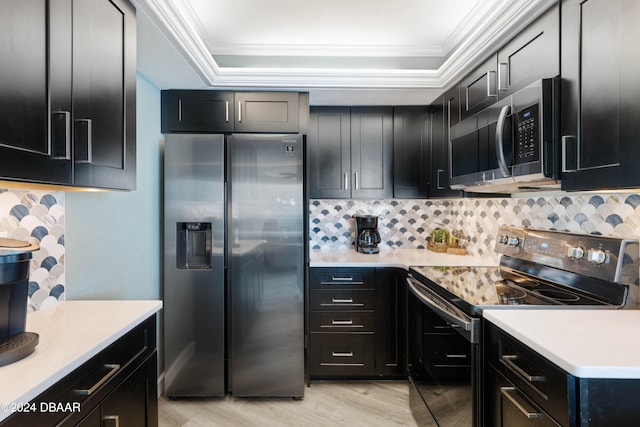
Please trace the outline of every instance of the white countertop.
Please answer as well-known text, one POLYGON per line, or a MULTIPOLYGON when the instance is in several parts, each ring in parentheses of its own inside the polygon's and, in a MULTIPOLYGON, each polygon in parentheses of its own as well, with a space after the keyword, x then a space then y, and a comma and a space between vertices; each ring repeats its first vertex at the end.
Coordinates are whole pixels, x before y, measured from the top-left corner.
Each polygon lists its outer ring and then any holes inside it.
POLYGON ((34 352, 26 358, 0 368, 0 421, 10 415, 6 410, 6 404, 27 403, 136 326, 162 308, 162 302, 154 300, 144 301, 66 301, 49 308, 42 309, 27 316, 26 332, 39 333, 39 343, 34 352))
POLYGON ((522 342, 572 375, 582 378, 605 378, 640 379, 640 310, 582 310, 578 309, 534 310, 489 310, 483 310, 483 317, 522 342))
POLYGON ((395 267, 407 269, 411 266, 497 266, 499 262, 478 257, 467 255, 454 255, 443 253, 438 253, 424 249, 381 249, 378 254, 364 254, 347 248, 334 250, 314 249, 310 251, 310 267, 395 267))

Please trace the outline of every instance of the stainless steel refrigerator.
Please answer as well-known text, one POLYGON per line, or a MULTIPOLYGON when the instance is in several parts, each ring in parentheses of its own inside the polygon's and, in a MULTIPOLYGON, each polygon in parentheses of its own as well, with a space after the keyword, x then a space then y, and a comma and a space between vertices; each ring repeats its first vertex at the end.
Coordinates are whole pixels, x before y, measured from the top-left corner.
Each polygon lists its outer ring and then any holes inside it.
POLYGON ((170 397, 191 397, 220 396, 229 393, 237 396, 302 397, 304 390, 304 250, 303 141, 302 135, 245 134, 221 135, 170 134, 165 136, 164 197, 164 302, 165 394, 170 397))

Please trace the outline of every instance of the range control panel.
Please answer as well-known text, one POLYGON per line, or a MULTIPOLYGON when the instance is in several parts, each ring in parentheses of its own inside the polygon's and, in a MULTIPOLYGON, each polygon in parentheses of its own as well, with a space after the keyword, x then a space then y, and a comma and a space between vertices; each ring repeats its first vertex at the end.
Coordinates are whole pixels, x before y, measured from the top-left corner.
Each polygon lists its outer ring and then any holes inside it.
POLYGON ((496 239, 495 251, 513 257, 551 266, 587 276, 599 278, 604 280, 618 282, 624 265, 637 264, 640 257, 638 240, 628 239, 543 230, 501 226, 496 239))

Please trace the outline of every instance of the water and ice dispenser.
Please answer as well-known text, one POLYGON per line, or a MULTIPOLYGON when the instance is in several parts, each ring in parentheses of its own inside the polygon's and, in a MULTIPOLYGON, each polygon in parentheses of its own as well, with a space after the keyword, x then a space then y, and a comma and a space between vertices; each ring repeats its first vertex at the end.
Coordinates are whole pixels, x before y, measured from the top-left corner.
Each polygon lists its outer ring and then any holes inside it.
POLYGON ((177 222, 176 245, 176 259, 176 268, 188 270, 193 269, 212 269, 212 227, 210 222, 177 222))

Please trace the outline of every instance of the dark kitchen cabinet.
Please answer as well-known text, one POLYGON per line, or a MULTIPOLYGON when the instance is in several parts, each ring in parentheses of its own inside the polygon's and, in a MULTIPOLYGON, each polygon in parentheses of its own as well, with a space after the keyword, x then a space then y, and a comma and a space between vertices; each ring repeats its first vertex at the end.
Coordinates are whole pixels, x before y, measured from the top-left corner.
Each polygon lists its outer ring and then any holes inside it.
POLYGON ((640 157, 640 102, 640 45, 637 41, 640 37, 640 3, 633 0, 566 0, 562 2, 561 39, 562 50, 561 61, 561 74, 563 78, 561 116, 563 149, 563 169, 561 185, 563 190, 591 190, 640 187, 640 169, 637 162, 640 157))
POLYGON ((132 427, 158 427, 157 378, 157 359, 156 316, 153 315, 53 385, 29 403, 38 411, 26 413, 15 413, 0 423, 1 427, 17 427, 54 425, 59 426, 105 427, 109 426, 132 427), (62 410, 39 410, 52 404, 65 408, 67 404, 72 409, 62 410))
POLYGON ((166 90, 161 92, 161 129, 162 133, 187 132, 205 133, 209 132, 222 133, 234 131, 234 92, 197 90, 166 90))
POLYGON ((462 121, 497 101, 498 92, 497 83, 497 55, 493 54, 461 81, 459 87, 460 109, 460 117, 462 121))
POLYGON ((397 294, 395 269, 363 268, 323 268, 310 268, 309 311, 309 370, 311 379, 400 378, 402 374, 401 357, 400 353, 398 313, 400 306, 397 294))
POLYGON ((430 163, 429 150, 429 145, 431 134, 431 114, 428 107, 420 107, 408 106, 404 107, 394 107, 393 116, 394 123, 393 152, 394 165, 393 170, 393 198, 424 198, 429 196, 430 163))
POLYGON ((299 132, 299 125, 298 102, 299 94, 296 92, 236 92, 234 96, 234 100, 237 107, 237 112, 235 116, 235 132, 272 132, 295 133, 299 132))
POLYGON ((351 174, 351 116, 349 107, 317 107, 310 110, 310 130, 307 145, 309 193, 311 198, 349 198, 351 193, 348 181, 351 174))
POLYGON ((498 51, 497 88, 498 98, 503 99, 533 82, 540 79, 558 76, 560 72, 560 5, 558 2, 517 35, 498 51))
POLYGON ((637 403, 637 396, 640 391, 640 380, 633 379, 583 378, 573 376, 520 341, 486 320, 483 322, 484 368, 484 426, 489 427, 530 426, 578 426, 582 427, 611 425, 620 426, 635 426, 640 418, 640 408, 637 403))
POLYGON ((460 121, 460 113, 459 92, 457 86, 449 90, 432 105, 431 112, 430 163, 429 171, 430 175, 429 186, 429 198, 443 198, 460 197, 460 192, 456 190, 452 190, 449 185, 449 181, 451 173, 450 164, 449 141, 449 128, 460 121))
POLYGON ((135 8, 125 0, 74 0, 73 5, 73 85, 74 185, 118 189, 134 189, 136 185, 136 26, 135 8))
POLYGON ((135 9, 125 0, 58 1, 54 2, 29 0, 22 2, 3 2, 3 12, 0 21, 4 34, 0 43, 0 54, 4 58, 0 73, 0 161, 1 179, 41 183, 123 189, 135 188, 135 122, 136 28, 135 9))
POLYGON ((0 172, 2 179, 68 184, 72 184, 72 171, 70 139, 71 109, 71 56, 72 52, 71 15, 71 1, 55 3, 55 7, 45 0, 3 1, 0 17, 0 27, 3 35, 0 39, 0 56, 3 62, 0 68, 0 172))
POLYGON ((393 116, 391 107, 316 107, 311 109, 307 149, 309 173, 309 197, 314 198, 390 198, 393 194, 393 116))
POLYGON ((183 132, 206 133, 259 133, 306 133, 308 110, 308 98, 306 93, 292 92, 241 92, 206 90, 166 90, 161 92, 161 129, 163 133, 179 133, 183 132))

